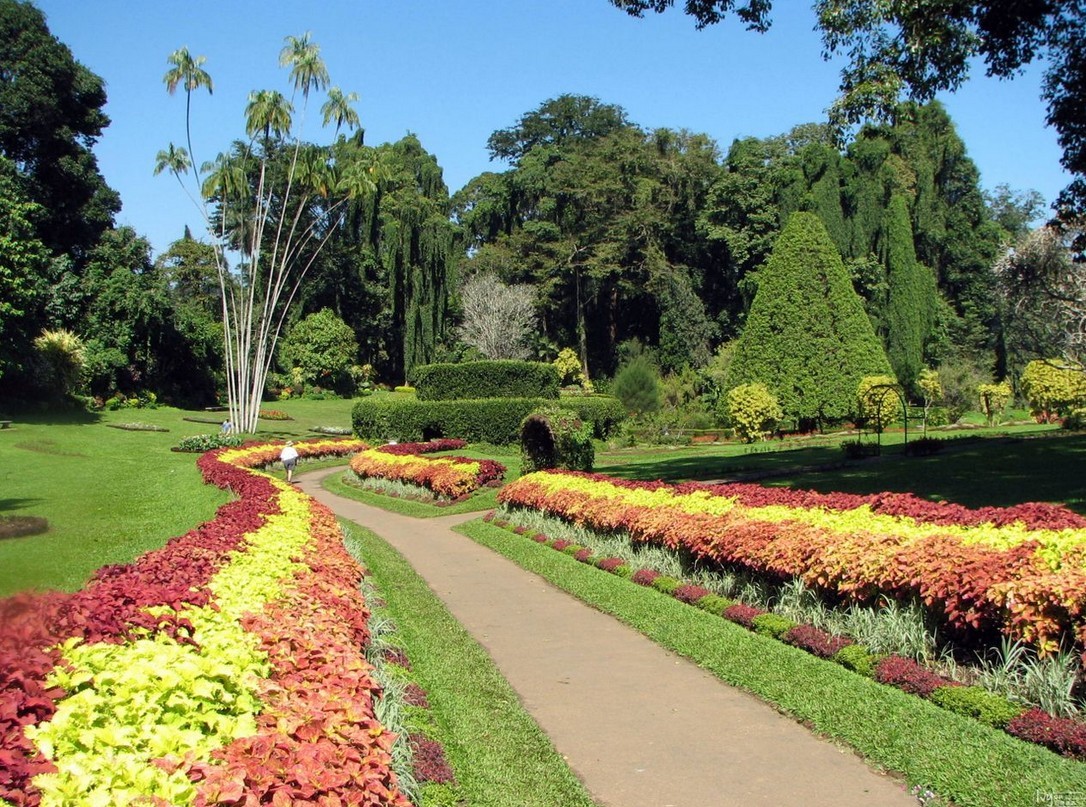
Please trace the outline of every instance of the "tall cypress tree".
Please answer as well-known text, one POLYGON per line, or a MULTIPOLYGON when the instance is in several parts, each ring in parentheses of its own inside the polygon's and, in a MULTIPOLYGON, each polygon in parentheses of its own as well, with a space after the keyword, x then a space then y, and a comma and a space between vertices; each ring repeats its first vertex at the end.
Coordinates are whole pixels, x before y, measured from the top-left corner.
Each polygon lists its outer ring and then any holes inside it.
POLYGON ((881 318, 886 328, 885 338, 888 358, 899 382, 907 389, 912 389, 924 364, 924 349, 933 325, 937 293, 934 276, 916 257, 908 207, 903 196, 895 193, 887 210, 884 231, 883 260, 886 267, 888 295, 884 314, 881 318))
POLYGON ((890 374, 890 365, 839 255, 822 222, 814 213, 796 212, 788 219, 763 272, 725 384, 729 389, 744 383, 763 382, 776 394, 786 416, 798 422, 811 421, 821 424, 846 418, 856 411, 856 391, 863 376, 890 374))

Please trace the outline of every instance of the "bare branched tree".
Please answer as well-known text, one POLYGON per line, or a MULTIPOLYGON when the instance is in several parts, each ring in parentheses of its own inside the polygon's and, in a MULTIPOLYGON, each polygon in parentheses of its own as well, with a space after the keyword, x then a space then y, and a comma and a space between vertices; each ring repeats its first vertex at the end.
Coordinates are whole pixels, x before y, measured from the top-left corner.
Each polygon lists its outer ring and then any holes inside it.
MULTIPOLYGON (((172 172, 199 209, 213 238, 222 304, 227 392, 230 420, 236 431, 255 433, 262 395, 286 316, 305 274, 332 233, 348 200, 373 190, 380 171, 375 151, 362 146, 346 152, 302 144, 301 131, 311 92, 326 89, 330 80, 318 47, 307 35, 286 38, 279 65, 288 68, 293 91, 289 99, 280 92, 266 90, 251 92, 245 112, 248 142, 237 141, 230 151, 197 168, 191 154, 191 95, 200 88, 212 89, 211 77, 203 68, 205 57, 193 57, 185 47, 170 55, 164 81, 171 95, 180 85, 186 92, 186 137, 188 149, 171 145, 157 155, 155 173, 172 172), (295 126, 295 103, 302 105, 295 126)), ((356 128, 360 119, 349 105, 358 97, 333 87, 321 109, 325 125, 334 121, 337 134, 341 127, 356 128)))
POLYGON ((1086 371, 1086 264, 1073 261, 1065 237, 1053 227, 1042 227, 1027 234, 995 264, 995 269, 1004 305, 1005 326, 1009 337, 1027 357, 1045 359, 1058 357, 1086 371))
POLYGON ((505 285, 495 275, 487 273, 473 276, 465 281, 460 292, 464 319, 458 330, 459 338, 490 359, 514 359, 527 358, 531 353, 526 341, 537 325, 534 308, 535 290, 530 284, 505 285))

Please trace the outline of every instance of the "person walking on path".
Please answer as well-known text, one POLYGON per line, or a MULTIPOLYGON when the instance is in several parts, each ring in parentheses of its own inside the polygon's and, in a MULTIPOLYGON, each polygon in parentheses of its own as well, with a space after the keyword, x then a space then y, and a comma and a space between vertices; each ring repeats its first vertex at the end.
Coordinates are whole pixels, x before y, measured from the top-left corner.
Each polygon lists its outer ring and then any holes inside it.
POLYGON ((298 461, 299 454, 292 441, 288 440, 280 453, 280 458, 286 472, 286 481, 293 484, 293 473, 298 461))

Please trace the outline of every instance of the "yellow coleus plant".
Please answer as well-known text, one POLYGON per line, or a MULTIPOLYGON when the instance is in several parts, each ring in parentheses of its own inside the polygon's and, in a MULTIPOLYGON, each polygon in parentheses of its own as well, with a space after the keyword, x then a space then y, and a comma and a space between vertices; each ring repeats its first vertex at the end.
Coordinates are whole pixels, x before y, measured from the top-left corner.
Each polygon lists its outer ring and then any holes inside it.
POLYGON ((51 720, 27 728, 27 735, 58 770, 33 779, 45 805, 118 805, 150 796, 173 804, 192 803, 195 786, 181 771, 168 772, 153 764, 153 760, 172 756, 207 761, 214 749, 256 733, 256 717, 262 707, 256 693, 260 683, 268 674, 268 663, 255 638, 241 627, 240 620, 247 613, 256 613, 281 593, 283 581, 301 567, 294 560, 309 541, 310 499, 275 481, 280 512, 267 517, 263 526, 244 537, 243 544, 210 579, 211 605, 185 608, 178 615, 192 624, 191 644, 162 633, 122 643, 83 644, 76 638, 62 645, 63 663, 53 670, 49 683, 67 690, 51 720))

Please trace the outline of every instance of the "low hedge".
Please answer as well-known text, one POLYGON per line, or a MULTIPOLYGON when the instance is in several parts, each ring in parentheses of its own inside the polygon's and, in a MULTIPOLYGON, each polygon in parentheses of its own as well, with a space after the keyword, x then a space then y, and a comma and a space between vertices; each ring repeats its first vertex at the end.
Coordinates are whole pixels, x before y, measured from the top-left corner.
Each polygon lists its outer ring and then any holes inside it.
POLYGON ((549 363, 507 360, 487 360, 454 364, 448 363, 424 365, 412 369, 411 380, 420 401, 459 400, 494 398, 537 398, 554 399, 559 396, 559 378, 556 368, 549 363))
MULTIPOLYGON (((420 441, 440 437, 455 437, 470 441, 497 444, 510 444, 519 441, 521 424, 526 417, 548 401, 540 398, 490 398, 484 399, 424 401, 410 395, 390 394, 371 396, 357 401, 352 412, 352 423, 355 434, 374 440, 420 441)), ((593 398, 562 399, 557 402, 559 406, 573 410, 585 423, 592 423, 594 436, 606 436, 617 424, 616 408, 621 413, 621 403, 601 395, 594 403, 586 404, 593 398)))

